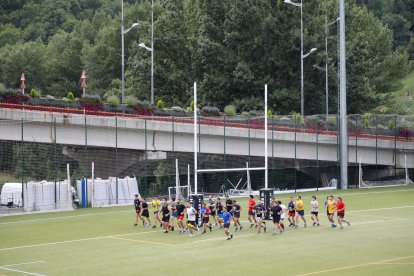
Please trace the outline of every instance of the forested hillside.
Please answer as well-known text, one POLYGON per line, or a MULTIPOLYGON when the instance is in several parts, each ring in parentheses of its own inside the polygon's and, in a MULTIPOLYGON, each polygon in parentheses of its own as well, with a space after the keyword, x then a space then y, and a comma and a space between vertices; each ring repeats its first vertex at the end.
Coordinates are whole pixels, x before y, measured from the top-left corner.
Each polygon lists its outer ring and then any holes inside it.
MULTIPOLYGON (((282 0, 155 0, 154 14, 155 46, 155 99, 163 99, 167 105, 189 106, 192 96, 192 82, 198 81, 202 105, 218 106, 221 110, 227 104, 235 104, 239 111, 261 108, 264 83, 269 85, 269 104, 274 114, 285 114, 300 110, 300 8, 285 4, 282 0)), ((83 68, 88 76, 88 93, 97 94, 104 98, 112 95, 121 96, 121 0, 0 0, 0 78, 1 88, 18 88, 20 74, 24 71, 29 89, 36 88, 44 94, 63 98, 69 90, 80 97, 79 78, 83 68)), ((400 87, 400 79, 407 75, 414 56, 413 38, 409 30, 414 23, 414 4, 412 0, 348 0, 346 14, 348 103, 349 113, 364 113, 377 110, 379 106, 386 106, 385 112, 402 112, 391 93, 400 87)), ((305 59, 305 114, 324 113, 325 93, 325 72, 315 69, 325 65, 325 15, 332 22, 338 17, 338 0, 313 1, 304 0, 304 52, 314 47, 319 50, 305 59)), ((141 100, 150 99, 150 53, 137 45, 142 42, 150 45, 151 35, 150 30, 151 0, 125 0, 125 29, 135 22, 140 22, 139 27, 125 35, 126 79, 126 95, 134 95, 141 100)), ((331 25, 328 34, 330 113, 337 113, 337 60, 338 42, 336 25, 331 25)))

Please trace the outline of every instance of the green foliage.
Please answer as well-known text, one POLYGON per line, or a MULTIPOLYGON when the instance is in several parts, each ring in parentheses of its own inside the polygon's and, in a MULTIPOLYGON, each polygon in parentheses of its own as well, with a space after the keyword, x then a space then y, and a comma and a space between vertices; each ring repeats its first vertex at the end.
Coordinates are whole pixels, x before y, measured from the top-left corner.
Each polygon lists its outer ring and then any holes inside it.
POLYGON ((227 116, 234 116, 236 113, 236 107, 233 105, 227 105, 226 107, 225 105, 224 112, 227 116))
POLYGON ((192 99, 190 103, 190 106, 189 106, 191 110, 194 110, 194 99, 192 99))
POLYGON ((206 116, 219 116, 220 114, 220 112, 218 108, 216 107, 208 106, 204 106, 202 109, 202 114, 206 116))
MULTIPOLYGON (((192 94, 192 82, 196 79, 199 85, 201 105, 224 107, 232 103, 239 110, 263 110, 263 84, 267 82, 269 89, 269 106, 274 114, 286 114, 299 111, 300 47, 300 29, 298 9, 281 1, 215 1, 184 0, 180 1, 155 1, 154 17, 157 36, 155 62, 156 95, 164 100, 164 105, 186 105, 192 94)), ((105 98, 113 95, 119 97, 121 93, 120 70, 121 66, 119 32, 120 3, 108 0, 38 0, 34 1, 7 1, 0 9, 0 82, 11 88, 18 87, 18 78, 23 71, 29 85, 56 97, 66 96, 64 91, 71 91, 80 97, 79 78, 82 69, 86 70, 88 87, 95 89, 105 98)), ((408 31, 414 21, 413 6, 409 0, 358 0, 347 2, 347 76, 349 113, 362 113, 383 105, 398 111, 401 104, 391 107, 393 99, 389 94, 401 87, 399 80, 407 73, 407 63, 414 58, 414 47, 408 31)), ((138 46, 138 41, 147 43, 151 41, 150 6, 149 1, 125 1, 125 26, 140 21, 139 31, 133 30, 125 36, 125 92, 141 99, 148 99, 150 88, 151 56, 148 51, 138 46)), ((324 33, 321 29, 325 22, 325 14, 331 20, 337 17, 337 0, 306 2, 306 42, 319 48, 323 47, 324 33)), ((305 92, 306 114, 323 113, 324 89, 325 83, 320 73, 309 64, 322 64, 325 60, 325 54, 321 52, 307 57, 304 72, 306 76, 305 92)), ((329 84, 330 92, 336 89, 337 62, 336 58, 337 42, 336 33, 331 26, 328 39, 328 56, 332 58, 329 68, 330 75, 329 84)), ((336 109, 337 93, 329 93, 332 110, 336 109)))
POLYGON ((171 109, 174 111, 178 112, 182 112, 182 108, 179 106, 173 106, 171 109))
POLYGON ((71 101, 74 101, 75 99, 74 94, 72 92, 68 92, 67 95, 67 97, 66 98, 71 101))
POLYGON ((268 109, 267 114, 267 115, 270 119, 273 115, 273 113, 271 109, 268 109))
POLYGON ((32 88, 29 94, 31 96, 29 97, 36 98, 40 98, 41 96, 41 92, 38 90, 34 88, 32 88))
POLYGON ((156 103, 157 108, 163 108, 164 106, 164 101, 162 99, 158 99, 156 103))
POLYGON ((130 106, 128 107, 133 107, 137 105, 138 101, 138 99, 134 96, 126 96, 125 101, 125 105, 130 106))
POLYGON ((116 96, 109 96, 106 101, 108 105, 113 106, 118 106, 120 105, 120 101, 118 97, 116 96))
POLYGON ((294 116, 294 118, 296 125, 303 125, 305 122, 303 117, 302 117, 300 113, 295 113, 294 116))

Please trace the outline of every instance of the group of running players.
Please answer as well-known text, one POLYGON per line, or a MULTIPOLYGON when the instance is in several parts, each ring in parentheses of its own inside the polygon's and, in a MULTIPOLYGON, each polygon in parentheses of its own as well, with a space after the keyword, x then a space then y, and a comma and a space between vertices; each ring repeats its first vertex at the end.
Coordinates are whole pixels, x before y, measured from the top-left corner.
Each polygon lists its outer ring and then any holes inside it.
MULTIPOLYGON (((179 228, 179 234, 189 232, 190 237, 194 236, 194 231, 198 232, 202 229, 202 234, 206 234, 208 229, 212 232, 214 221, 214 226, 223 228, 228 240, 232 239, 233 235, 230 231, 230 224, 233 220, 235 231, 241 231, 243 227, 240 222, 241 207, 236 201, 226 196, 224 205, 219 197, 214 200, 210 195, 207 203, 203 203, 200 212, 194 208, 193 204, 189 202, 185 205, 180 200, 172 198, 169 205, 166 197, 160 201, 156 195, 151 204, 154 220, 154 224, 151 223, 149 211, 149 207, 145 199, 135 195, 134 203, 136 215, 136 221, 134 225, 137 226, 140 219, 145 227, 157 228, 158 222, 163 229, 165 234, 175 230, 174 223, 176 221, 179 228), (197 220, 197 216, 201 216, 201 225, 197 220), (184 224, 184 217, 186 221, 184 224)), ((273 198, 269 207, 265 208, 263 201, 256 202, 253 195, 250 194, 248 204, 248 220, 250 223, 250 228, 256 227, 258 234, 266 232, 266 217, 270 217, 273 222, 273 236, 279 231, 282 235, 285 231, 284 221, 287 215, 289 223, 289 227, 298 227, 300 218, 302 220, 306 229, 307 223, 305 216, 304 204, 300 194, 295 201, 291 196, 287 207, 279 200, 273 198)), ((337 214, 337 221, 341 230, 345 222, 349 227, 351 222, 345 219, 345 205, 341 197, 337 197, 336 201, 332 195, 327 197, 325 204, 327 212, 327 216, 332 228, 337 227, 334 218, 335 211, 337 214)), ((313 195, 311 201, 311 218, 314 226, 319 226, 319 203, 313 195)))

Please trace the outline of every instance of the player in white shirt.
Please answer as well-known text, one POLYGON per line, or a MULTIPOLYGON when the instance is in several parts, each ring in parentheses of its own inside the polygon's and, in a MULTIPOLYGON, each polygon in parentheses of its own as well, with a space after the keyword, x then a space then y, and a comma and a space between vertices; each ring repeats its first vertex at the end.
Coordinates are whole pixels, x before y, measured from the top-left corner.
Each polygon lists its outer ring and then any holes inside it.
POLYGON ((319 205, 318 201, 317 201, 315 196, 312 196, 311 202, 311 218, 313 222, 313 226, 319 226, 318 210, 319 205))
POLYGON ((284 220, 286 216, 286 212, 288 209, 279 199, 278 203, 281 208, 282 208, 280 222, 279 224, 282 230, 282 234, 285 230, 284 220))
POLYGON ((188 203, 187 206, 187 210, 186 208, 187 214, 188 228, 190 233, 190 237, 194 236, 193 231, 197 229, 196 224, 196 216, 197 212, 195 208, 194 208, 192 203, 188 203))

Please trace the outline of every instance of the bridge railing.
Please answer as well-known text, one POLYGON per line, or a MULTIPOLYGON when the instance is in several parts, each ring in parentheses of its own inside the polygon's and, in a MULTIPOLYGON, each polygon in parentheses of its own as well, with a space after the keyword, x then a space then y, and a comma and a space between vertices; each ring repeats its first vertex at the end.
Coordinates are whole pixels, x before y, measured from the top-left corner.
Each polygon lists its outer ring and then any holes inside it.
MULTIPOLYGON (((31 117, 31 111, 27 111, 18 119, 14 118, 13 109, 0 109, 0 184, 39 181, 58 182, 67 179, 67 164, 69 164, 72 184, 84 177, 92 177, 105 179, 110 177, 123 178, 127 176, 136 176, 140 193, 144 195, 167 194, 167 187, 175 185, 176 175, 175 159, 179 160, 179 178, 181 185, 186 185, 189 177, 193 185, 193 153, 181 151, 177 145, 183 134, 177 131, 177 124, 192 126, 193 118, 179 117, 137 117, 133 118, 62 113, 38 112, 31 117), (162 132, 169 134, 165 154, 153 153, 156 129, 150 127, 153 122, 162 122, 162 132), (132 137, 137 146, 125 146, 126 140, 132 137), (68 131, 72 127, 70 138, 68 143, 68 131), (191 170, 188 175, 188 164, 191 170)), ((316 115, 303 118, 297 115, 278 116, 268 118, 269 140, 269 186, 279 190, 289 189, 318 188, 327 186, 332 179, 339 179, 339 154, 333 157, 328 161, 321 158, 324 145, 328 143, 339 153, 338 141, 338 118, 334 115, 316 115), (276 157, 279 144, 278 136, 285 132, 295 139, 293 143, 300 143, 300 137, 308 135, 316 146, 311 158, 301 160, 299 152, 291 158, 276 157)), ((226 117, 199 116, 199 168, 245 168, 247 162, 250 167, 260 167, 264 165, 263 155, 253 154, 257 146, 254 142, 261 138, 260 133, 264 128, 264 117, 231 116, 226 117), (216 143, 214 154, 204 147, 214 134, 216 143), (229 148, 239 146, 241 154, 231 154, 229 148), (239 143, 234 140, 235 135, 244 135, 244 141, 239 143)), ((348 120, 348 142, 356 149, 350 152, 349 174, 350 186, 357 186, 359 170, 358 160, 362 159, 366 180, 385 179, 400 176, 403 164, 394 157, 395 163, 383 165, 380 159, 376 164, 366 164, 359 150, 367 146, 362 142, 371 141, 374 146, 373 151, 379 152, 384 141, 390 145, 396 156, 412 153, 411 146, 414 141, 414 117, 390 115, 349 115, 348 120)), ((199 187, 206 192, 217 193, 224 185, 225 189, 233 189, 235 185, 245 186, 248 176, 246 171, 237 172, 203 173, 199 175, 199 187)), ((264 178, 264 171, 253 171, 248 174, 253 189, 263 188, 264 178)))

